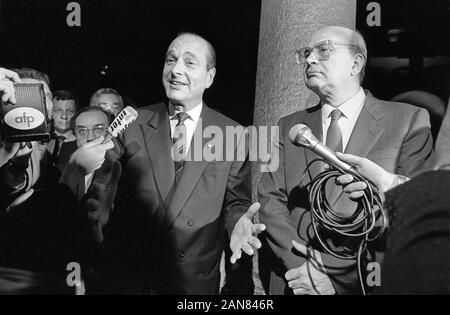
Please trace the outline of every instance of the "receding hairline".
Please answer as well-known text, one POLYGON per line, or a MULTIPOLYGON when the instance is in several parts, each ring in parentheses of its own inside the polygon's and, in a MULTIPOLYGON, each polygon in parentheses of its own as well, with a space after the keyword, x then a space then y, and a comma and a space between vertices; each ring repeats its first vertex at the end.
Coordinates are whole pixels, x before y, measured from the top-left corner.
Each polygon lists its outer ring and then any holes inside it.
POLYGON ((168 48, 166 53, 167 53, 172 49, 170 49, 175 42, 179 39, 183 37, 189 37, 198 39, 205 44, 208 54, 206 60, 207 58, 207 64, 208 70, 209 70, 216 67, 216 55, 214 47, 211 43, 202 36, 193 32, 181 32, 177 34, 177 35, 174 39, 170 44, 168 48))
POLYGON ((312 35, 310 41, 315 38, 317 42, 326 39, 330 39, 326 37, 336 37, 340 39, 338 40, 345 41, 349 41, 354 35, 355 31, 351 29, 345 27, 339 26, 328 26, 322 28, 316 32, 312 35), (318 37, 319 39, 316 38, 318 37))
POLYGON ((344 43, 348 43, 357 46, 361 53, 367 58, 367 48, 365 40, 362 34, 358 30, 354 30, 346 27, 340 26, 327 26, 322 28, 312 35, 310 41, 315 39, 315 43, 323 40, 330 39, 329 37, 335 37, 340 41, 344 43))

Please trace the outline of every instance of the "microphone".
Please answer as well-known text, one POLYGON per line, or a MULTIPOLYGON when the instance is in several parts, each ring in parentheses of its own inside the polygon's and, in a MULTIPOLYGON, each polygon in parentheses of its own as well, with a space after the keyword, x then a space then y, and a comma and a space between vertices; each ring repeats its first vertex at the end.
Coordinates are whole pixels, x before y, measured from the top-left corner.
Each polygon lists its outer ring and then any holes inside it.
POLYGON ((116 137, 126 129, 130 124, 136 120, 138 116, 138 112, 133 108, 130 106, 128 106, 118 113, 116 117, 113 121, 108 128, 108 132, 105 138, 104 142, 116 137))
POLYGON ((292 127, 289 132, 289 138, 292 143, 297 146, 306 148, 313 151, 315 153, 330 164, 334 166, 342 171, 354 174, 355 175, 359 175, 355 169, 350 165, 338 159, 334 151, 329 148, 320 142, 313 134, 311 130, 307 125, 301 124, 297 124, 292 127))

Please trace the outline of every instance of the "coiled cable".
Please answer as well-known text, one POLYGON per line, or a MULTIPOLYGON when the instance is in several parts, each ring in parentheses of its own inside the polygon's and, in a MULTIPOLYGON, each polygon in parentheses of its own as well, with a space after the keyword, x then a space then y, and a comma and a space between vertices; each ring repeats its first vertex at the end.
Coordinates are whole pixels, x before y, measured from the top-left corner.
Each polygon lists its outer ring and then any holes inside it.
MULTIPOLYGON (((331 255, 337 258, 347 260, 357 260, 358 270, 358 274, 362 291, 365 296, 366 290, 364 283, 362 266, 363 262, 363 258, 367 257, 368 251, 368 244, 378 239, 384 232, 387 226, 387 218, 383 209, 383 200, 381 195, 373 185, 363 177, 357 174, 351 174, 344 171, 333 166, 317 175, 311 182, 305 185, 309 191, 309 200, 312 226, 317 239, 324 250, 331 255), (339 177, 348 173, 354 177, 353 182, 362 182, 366 184, 366 188, 363 192, 363 196, 359 199, 357 207, 350 216, 340 216, 327 199, 327 183, 331 180, 335 181, 339 177), (328 245, 323 235, 324 232, 333 232, 340 236, 354 240, 359 245, 357 251, 352 251, 348 249, 344 252, 335 250, 328 245), (377 221, 381 219, 381 223, 377 225, 377 221)), ((302 175, 301 184, 302 184, 307 173, 313 163, 327 162, 321 159, 317 159, 310 162, 302 175)))

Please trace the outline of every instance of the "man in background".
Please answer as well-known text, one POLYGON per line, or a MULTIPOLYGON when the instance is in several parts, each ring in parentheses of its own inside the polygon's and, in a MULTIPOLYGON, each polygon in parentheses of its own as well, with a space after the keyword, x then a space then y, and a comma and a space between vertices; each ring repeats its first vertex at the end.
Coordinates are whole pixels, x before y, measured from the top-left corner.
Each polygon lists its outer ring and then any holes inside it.
POLYGON ((124 103, 121 95, 115 90, 111 88, 103 88, 96 91, 92 96, 90 100, 89 106, 94 107, 96 106, 99 107, 115 116, 124 108, 124 103))
POLYGON ((48 145, 48 149, 51 154, 53 162, 55 163, 62 173, 64 167, 71 155, 77 148, 74 141, 76 140, 75 136, 71 127, 70 121, 79 108, 79 102, 77 97, 73 92, 66 90, 58 90, 53 93, 53 105, 52 116, 54 131, 52 135, 52 139, 48 145))

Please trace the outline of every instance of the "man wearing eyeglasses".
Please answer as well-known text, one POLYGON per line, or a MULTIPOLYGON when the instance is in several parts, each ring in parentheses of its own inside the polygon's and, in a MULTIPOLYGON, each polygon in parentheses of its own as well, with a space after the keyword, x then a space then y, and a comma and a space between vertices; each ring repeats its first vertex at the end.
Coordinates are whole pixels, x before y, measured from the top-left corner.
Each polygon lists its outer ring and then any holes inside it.
POLYGON ((86 165, 84 168, 85 171, 84 182, 79 184, 77 196, 81 197, 86 193, 91 183, 94 171, 100 168, 104 161, 104 159, 100 160, 97 154, 91 155, 97 157, 93 160, 89 151, 97 150, 105 156, 107 150, 112 148, 112 143, 110 140, 108 143, 102 144, 103 140, 107 133, 107 129, 112 120, 111 114, 98 107, 86 107, 77 112, 72 118, 71 123, 76 139, 77 146, 78 148, 71 157, 69 163, 73 163, 81 165, 86 165))
MULTIPOLYGON (((280 136, 279 143, 281 164, 277 171, 264 174, 259 187, 259 199, 262 205, 260 219, 267 227, 266 238, 269 250, 263 264, 270 269, 270 294, 360 294, 355 261, 338 259, 327 253, 317 243, 311 224, 307 189, 305 185, 328 167, 322 163, 313 163, 307 170, 308 164, 319 157, 312 151, 294 146, 289 140, 288 132, 296 124, 307 124, 312 130, 313 134, 334 151, 349 153, 368 158, 390 172, 410 177, 431 156, 433 143, 430 131, 429 115, 425 110, 410 105, 379 100, 362 88, 367 57, 367 49, 363 38, 358 32, 342 27, 333 26, 323 28, 313 35, 306 48, 296 51, 296 60, 303 75, 306 86, 320 97, 320 104, 306 110, 294 113, 279 120, 280 136), (300 184, 300 176, 306 169, 308 177, 300 184), (307 248, 315 250, 315 259, 310 258, 307 248)), ((340 196, 341 191, 331 185, 326 198, 340 216, 349 217, 357 206, 344 196, 340 196)), ((338 251, 352 246, 348 240, 330 233, 327 237, 327 244, 338 251)))

